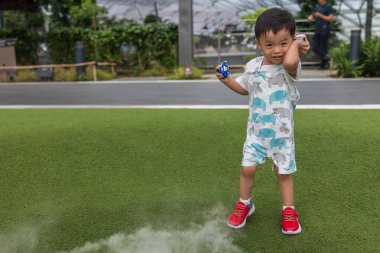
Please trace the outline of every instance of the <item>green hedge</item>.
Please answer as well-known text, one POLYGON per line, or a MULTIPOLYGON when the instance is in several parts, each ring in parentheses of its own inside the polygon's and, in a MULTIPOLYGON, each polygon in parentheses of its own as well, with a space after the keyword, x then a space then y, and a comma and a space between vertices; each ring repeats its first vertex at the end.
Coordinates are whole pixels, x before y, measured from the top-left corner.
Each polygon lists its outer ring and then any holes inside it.
POLYGON ((128 21, 123 24, 120 24, 93 32, 89 29, 58 27, 51 29, 47 34, 47 44, 54 62, 57 63, 72 63, 75 59, 75 41, 83 41, 85 46, 86 61, 115 62, 121 64, 123 61, 121 53, 121 45, 124 43, 136 49, 134 53, 130 56, 130 61, 135 63, 135 66, 141 70, 150 69, 154 64, 159 64, 169 68, 175 66, 177 61, 176 50, 178 32, 176 24, 163 22, 161 23, 151 23, 144 25, 132 21, 128 21))

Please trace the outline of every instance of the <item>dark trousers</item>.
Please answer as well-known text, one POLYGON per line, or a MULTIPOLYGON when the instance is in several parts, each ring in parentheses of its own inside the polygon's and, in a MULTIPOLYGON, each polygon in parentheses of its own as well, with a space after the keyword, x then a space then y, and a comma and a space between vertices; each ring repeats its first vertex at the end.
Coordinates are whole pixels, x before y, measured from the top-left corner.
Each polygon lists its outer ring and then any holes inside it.
POLYGON ((330 32, 330 28, 328 26, 324 25, 325 26, 317 27, 315 33, 315 34, 313 38, 313 42, 312 47, 314 52, 321 57, 321 67, 325 67, 328 61, 327 55, 328 51, 328 40, 330 32))

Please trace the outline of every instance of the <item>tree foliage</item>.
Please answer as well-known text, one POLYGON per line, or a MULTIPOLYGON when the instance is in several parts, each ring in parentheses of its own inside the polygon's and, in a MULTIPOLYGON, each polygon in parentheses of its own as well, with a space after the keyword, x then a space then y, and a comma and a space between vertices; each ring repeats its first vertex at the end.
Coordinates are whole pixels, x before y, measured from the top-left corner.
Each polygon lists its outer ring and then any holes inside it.
POLYGON ((80 40, 84 42, 86 51, 86 56, 87 60, 107 61, 112 62, 123 63, 123 59, 120 51, 121 46, 125 44, 136 49, 136 51, 128 60, 137 63, 139 68, 143 70, 150 67, 155 64, 161 64, 167 67, 173 67, 176 63, 177 25, 167 22, 162 22, 161 19, 151 15, 146 17, 144 25, 136 22, 127 20, 116 21, 114 18, 108 18, 106 8, 97 6, 90 0, 84 0, 81 5, 72 5, 69 9, 68 13, 71 18, 70 25, 66 26, 61 26, 56 23, 52 23, 48 33, 48 43, 50 48, 55 62, 73 62, 75 53, 75 41, 80 40))
POLYGON ((16 38, 17 42, 15 47, 17 63, 25 65, 28 64, 35 64, 37 61, 37 57, 38 41, 40 36, 41 30, 39 29, 43 24, 43 16, 41 12, 30 13, 17 11, 4 11, 4 20, 5 26, 0 29, 0 38, 5 39, 16 38))
POLYGON ((84 41, 86 60, 90 61, 94 60, 121 63, 125 63, 121 53, 121 46, 125 45, 136 50, 129 56, 128 61, 136 63, 141 72, 157 64, 167 67, 175 67, 177 60, 177 50, 178 28, 176 24, 164 21, 154 15, 148 15, 145 19, 143 24, 128 20, 118 21, 107 16, 107 9, 96 5, 93 0, 84 0, 80 1, 72 0, 57 1, 53 0, 41 0, 41 7, 47 10, 48 15, 44 17, 48 25, 48 30, 44 30, 44 19, 38 24, 24 14, 20 14, 23 18, 12 18, 12 14, 5 18, 8 22, 7 29, 0 29, 0 38, 18 37, 18 43, 16 49, 19 64, 36 63, 36 56, 39 40, 45 39, 54 63, 75 63, 75 42, 84 41))
POLYGON ((247 13, 241 16, 242 19, 250 31, 251 29, 252 31, 254 24, 255 24, 257 19, 263 12, 267 10, 267 8, 261 7, 262 8, 258 8, 253 12, 247 13))

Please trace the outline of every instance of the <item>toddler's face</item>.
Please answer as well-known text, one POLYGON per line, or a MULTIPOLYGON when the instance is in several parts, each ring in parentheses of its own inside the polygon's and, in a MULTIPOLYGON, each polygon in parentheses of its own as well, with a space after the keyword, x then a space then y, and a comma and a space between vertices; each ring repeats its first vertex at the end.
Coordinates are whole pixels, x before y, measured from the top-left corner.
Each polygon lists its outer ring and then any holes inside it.
POLYGON ((264 57, 263 64, 265 65, 276 64, 280 64, 282 63, 287 52, 293 40, 293 38, 288 30, 283 29, 275 34, 271 31, 267 32, 265 36, 261 35, 257 43, 260 48, 262 52, 264 57))

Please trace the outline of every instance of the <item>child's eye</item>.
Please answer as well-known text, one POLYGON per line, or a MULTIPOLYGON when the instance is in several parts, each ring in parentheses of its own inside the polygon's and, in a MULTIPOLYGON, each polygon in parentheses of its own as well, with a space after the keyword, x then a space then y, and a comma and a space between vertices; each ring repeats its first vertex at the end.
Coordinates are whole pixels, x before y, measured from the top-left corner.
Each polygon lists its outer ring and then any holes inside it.
POLYGON ((283 42, 284 43, 280 44, 284 46, 288 44, 288 42, 283 42))
POLYGON ((268 48, 272 47, 272 44, 266 44, 265 46, 268 48))

